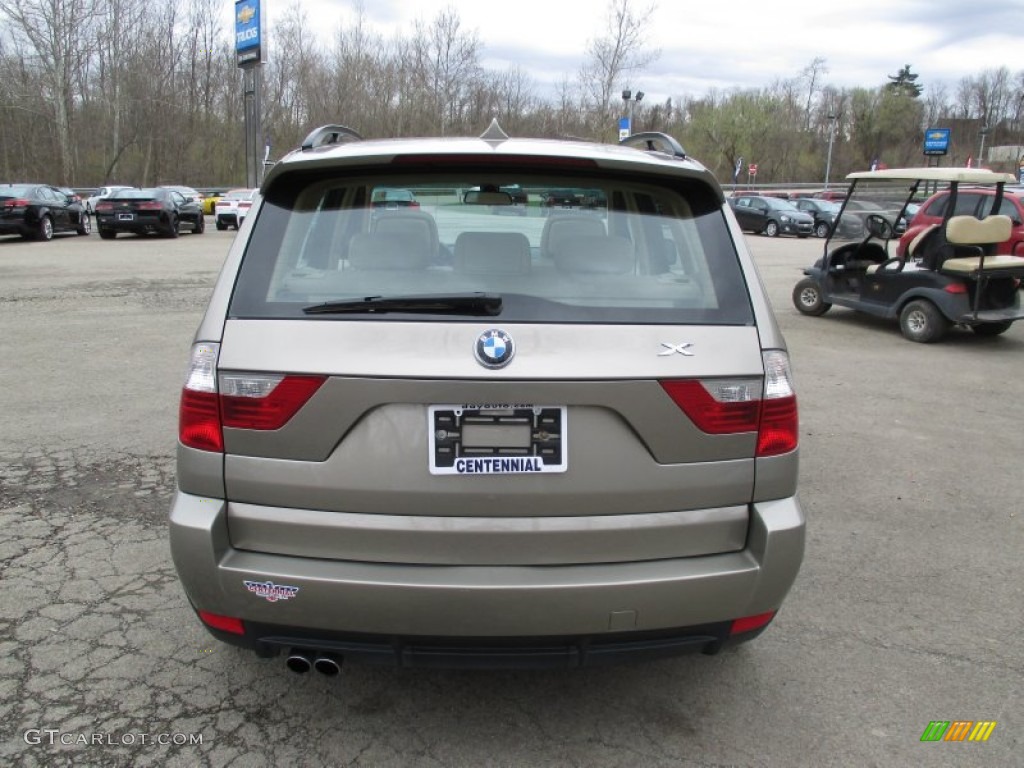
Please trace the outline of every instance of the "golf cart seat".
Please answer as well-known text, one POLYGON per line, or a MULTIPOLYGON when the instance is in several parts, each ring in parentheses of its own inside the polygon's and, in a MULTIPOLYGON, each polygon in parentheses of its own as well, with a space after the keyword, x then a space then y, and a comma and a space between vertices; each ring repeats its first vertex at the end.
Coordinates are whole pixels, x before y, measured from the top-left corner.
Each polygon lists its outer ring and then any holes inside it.
POLYGON ((861 270, 871 271, 871 267, 879 265, 886 260, 887 256, 885 249, 877 243, 849 243, 836 249, 831 256, 832 269, 836 271, 855 272, 861 270))
POLYGON ((955 216, 948 221, 946 227, 946 239, 953 247, 954 253, 942 261, 939 267, 943 271, 964 274, 976 272, 980 269, 984 271, 1005 269, 1024 266, 1024 257, 993 254, 997 244, 1009 239, 1012 229, 1011 219, 1004 215, 992 215, 980 220, 970 216, 955 216))
POLYGON ((867 268, 867 274, 873 274, 882 269, 898 271, 903 271, 905 267, 911 270, 918 268, 914 260, 923 251, 923 247, 928 238, 939 229, 939 225, 932 224, 923 228, 909 243, 902 257, 893 257, 879 264, 875 264, 867 268))
POLYGON ((975 270, 983 255, 992 255, 998 243, 1009 238, 1012 226, 1009 217, 1002 215, 995 215, 980 219, 967 215, 953 216, 943 225, 921 234, 919 249, 921 266, 927 269, 942 270, 948 262, 954 262, 953 271, 958 264, 963 268, 973 261, 975 270))

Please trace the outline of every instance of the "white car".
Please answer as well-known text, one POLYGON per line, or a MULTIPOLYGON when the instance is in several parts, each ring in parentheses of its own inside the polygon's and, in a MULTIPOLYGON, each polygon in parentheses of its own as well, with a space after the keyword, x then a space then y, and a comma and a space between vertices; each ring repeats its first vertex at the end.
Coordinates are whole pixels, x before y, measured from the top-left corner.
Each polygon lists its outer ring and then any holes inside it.
POLYGON ((230 227, 239 228, 252 205, 258 191, 257 189, 240 188, 229 190, 215 203, 216 226, 217 230, 225 230, 230 227))
POLYGON ((98 188, 92 196, 88 197, 85 201, 86 210, 92 215, 95 211, 95 205, 100 201, 124 189, 132 189, 133 187, 126 185, 112 185, 98 188))

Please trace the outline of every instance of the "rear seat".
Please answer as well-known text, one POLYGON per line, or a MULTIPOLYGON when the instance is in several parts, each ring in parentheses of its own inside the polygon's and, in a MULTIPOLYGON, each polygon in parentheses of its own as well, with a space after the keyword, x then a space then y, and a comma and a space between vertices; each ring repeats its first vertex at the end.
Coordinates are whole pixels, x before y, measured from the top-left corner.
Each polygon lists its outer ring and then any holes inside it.
POLYGON ((1020 267, 1024 269, 1024 257, 1004 255, 996 255, 992 252, 998 244, 1009 239, 1012 232, 1012 220, 1007 215, 992 215, 980 220, 970 216, 954 216, 946 223, 946 240, 952 247, 952 253, 947 255, 938 265, 941 270, 961 274, 967 274, 980 270, 986 271, 1020 267))
POLYGON ((633 243, 626 238, 601 235, 583 235, 562 241, 554 255, 555 264, 559 271, 580 274, 603 275, 620 275, 633 273, 635 269, 635 257, 633 243))
POLYGON ((530 246, 527 238, 523 233, 503 232, 462 232, 456 239, 454 249, 454 266, 456 271, 468 274, 498 274, 515 275, 528 274, 531 264, 530 246))
POLYGON ((352 237, 349 247, 349 263, 352 268, 359 270, 426 270, 430 261, 430 245, 429 241, 410 232, 358 234, 352 237))

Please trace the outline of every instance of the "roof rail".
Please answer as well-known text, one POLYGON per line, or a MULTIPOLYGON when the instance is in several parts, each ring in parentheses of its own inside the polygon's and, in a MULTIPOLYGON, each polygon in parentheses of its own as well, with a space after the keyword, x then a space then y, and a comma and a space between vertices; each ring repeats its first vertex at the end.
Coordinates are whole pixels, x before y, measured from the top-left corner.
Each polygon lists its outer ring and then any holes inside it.
POLYGON ((301 149, 305 151, 332 144, 338 144, 354 140, 363 140, 362 136, 357 132, 345 126, 337 125, 325 125, 315 129, 309 133, 302 143, 301 149))
POLYGON ((660 152, 684 159, 687 156, 682 146, 670 135, 660 132, 640 132, 619 140, 619 145, 630 146, 653 152, 660 152))

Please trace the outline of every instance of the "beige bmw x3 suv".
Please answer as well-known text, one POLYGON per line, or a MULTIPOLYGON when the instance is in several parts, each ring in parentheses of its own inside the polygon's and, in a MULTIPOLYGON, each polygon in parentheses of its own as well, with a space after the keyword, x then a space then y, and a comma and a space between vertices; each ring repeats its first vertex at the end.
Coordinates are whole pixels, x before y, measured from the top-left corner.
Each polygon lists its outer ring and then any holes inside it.
POLYGON ((718 649, 755 637, 773 620, 797 574, 803 556, 805 523, 798 499, 798 411, 786 348, 741 233, 712 174, 665 134, 638 134, 617 145, 507 137, 495 122, 480 138, 365 140, 342 126, 324 126, 272 168, 230 251, 195 339, 181 399, 176 492, 170 512, 170 543, 178 575, 199 619, 217 639, 285 660, 292 671, 336 674, 343 660, 406 666, 569 667, 718 649), (410 193, 416 206, 373 206, 392 189, 410 193))

